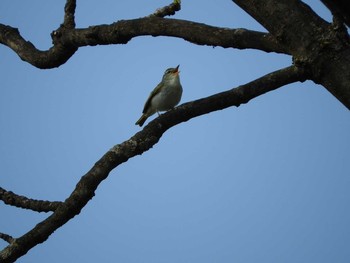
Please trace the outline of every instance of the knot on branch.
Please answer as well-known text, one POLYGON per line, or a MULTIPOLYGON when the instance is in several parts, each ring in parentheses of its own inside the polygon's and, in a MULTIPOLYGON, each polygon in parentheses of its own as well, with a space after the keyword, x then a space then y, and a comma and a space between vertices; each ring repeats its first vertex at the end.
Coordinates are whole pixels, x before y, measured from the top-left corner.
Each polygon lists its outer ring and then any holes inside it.
POLYGON ((52 43, 55 45, 59 45, 60 44, 64 46, 67 46, 64 44, 63 37, 69 33, 69 29, 68 29, 63 25, 65 24, 61 24, 61 26, 56 30, 52 31, 51 35, 50 33, 52 39, 52 43))
POLYGON ((60 29, 56 30, 51 33, 51 37, 53 41, 53 44, 57 43, 60 38, 62 35, 61 31, 59 30, 60 29))
POLYGON ((55 46, 62 46, 67 52, 73 52, 73 53, 79 48, 75 46, 74 45, 72 41, 71 42, 72 37, 75 32, 75 29, 73 28, 67 27, 65 24, 61 24, 59 28, 56 30, 52 31, 51 35, 50 33, 52 40, 52 44, 55 46))

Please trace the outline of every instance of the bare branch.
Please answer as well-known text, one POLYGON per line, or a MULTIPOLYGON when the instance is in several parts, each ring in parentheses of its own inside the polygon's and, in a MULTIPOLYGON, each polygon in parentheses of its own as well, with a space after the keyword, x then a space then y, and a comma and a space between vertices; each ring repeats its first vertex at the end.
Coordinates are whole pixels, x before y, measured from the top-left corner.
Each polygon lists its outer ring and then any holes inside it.
POLYGON ((143 18, 131 20, 122 20, 112 24, 95 26, 83 29, 72 29, 60 28, 52 33, 54 46, 47 51, 41 51, 35 48, 33 44, 24 39, 16 28, 0 24, 0 43, 8 46, 19 55, 21 59, 39 68, 52 68, 57 67, 63 64, 74 54, 78 47, 115 44, 125 44, 134 37, 150 35, 153 36, 169 36, 181 38, 189 42, 199 45, 220 46, 226 48, 232 48, 245 49, 249 48, 261 50, 267 52, 288 53, 284 47, 280 45, 272 35, 265 33, 243 29, 232 29, 209 26, 205 24, 182 20, 153 17, 151 18, 143 18))
POLYGON ((0 187, 0 200, 2 200, 5 204, 21 208, 26 209, 32 210, 38 212, 46 212, 55 211, 62 202, 54 201, 54 202, 39 200, 30 199, 24 196, 21 196, 14 193, 10 191, 6 191, 6 190, 0 187))
POLYGON ((242 49, 253 48, 268 52, 286 53, 286 50, 270 35, 265 33, 243 29, 233 29, 210 26, 202 23, 198 23, 190 21, 174 19, 166 19, 154 17, 152 18, 144 18, 129 20, 122 20, 110 25, 103 25, 85 29, 77 29, 76 33, 70 39, 64 40, 72 43, 76 46, 106 44, 122 44, 126 43, 134 37, 150 35, 153 36, 168 36, 181 38, 196 45, 220 46, 226 48, 235 48, 242 49))
POLYGON ((270 32, 293 56, 294 60, 308 65, 310 69, 310 79, 317 83, 322 85, 350 110, 350 108, 350 39, 348 34, 344 34, 344 30, 335 30, 332 25, 317 15, 308 5, 301 1, 279 0, 277 5, 275 0, 232 0, 238 5, 252 16, 270 32), (292 10, 294 12, 290 15, 285 15, 292 10))
POLYGON ((175 13, 181 9, 181 0, 174 0, 171 4, 162 8, 157 9, 153 14, 149 15, 149 17, 162 17, 174 15, 175 13))
POLYGON ((75 52, 78 49, 67 45, 65 46, 58 44, 51 48, 47 51, 42 51, 37 49, 31 42, 27 41, 22 37, 17 29, 6 25, 0 24, 0 43, 1 43, 9 47, 23 60, 30 63, 34 66, 42 69, 51 68, 57 67, 65 63, 75 52))
POLYGON ((80 213, 81 209, 93 198, 95 190, 114 168, 127 161, 134 156, 139 155, 153 147, 167 130, 173 126, 190 119, 210 112, 224 109, 233 106, 238 106, 256 97, 290 83, 305 80, 307 76, 303 69, 292 66, 266 75, 256 80, 237 88, 195 101, 184 104, 164 114, 152 121, 141 131, 137 133, 128 140, 115 146, 104 155, 92 168, 88 173, 83 176, 70 196, 57 209, 54 213, 20 238, 15 239, 15 241, 0 252, 0 261, 3 263, 13 262, 26 253, 33 247, 43 242, 56 230, 72 218, 80 213))
POLYGON ((70 28, 75 28, 75 14, 76 4, 76 0, 67 0, 65 7, 64 23, 63 21, 63 23, 65 27, 70 28))
POLYGON ((0 232, 0 238, 7 242, 11 244, 13 242, 14 242, 15 239, 11 236, 0 232))

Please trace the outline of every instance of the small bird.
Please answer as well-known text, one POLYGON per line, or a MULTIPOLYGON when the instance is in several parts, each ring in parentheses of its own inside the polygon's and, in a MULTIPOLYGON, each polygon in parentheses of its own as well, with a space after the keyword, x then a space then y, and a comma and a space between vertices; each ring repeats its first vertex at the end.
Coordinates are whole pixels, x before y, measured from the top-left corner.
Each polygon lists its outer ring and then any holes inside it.
POLYGON ((180 102, 182 94, 182 87, 180 82, 179 73, 179 65, 175 68, 168 68, 165 72, 160 83, 156 87, 150 94, 144 106, 143 113, 139 120, 135 124, 141 127, 147 119, 147 118, 157 112, 159 114, 160 111, 167 111, 173 108, 180 102))

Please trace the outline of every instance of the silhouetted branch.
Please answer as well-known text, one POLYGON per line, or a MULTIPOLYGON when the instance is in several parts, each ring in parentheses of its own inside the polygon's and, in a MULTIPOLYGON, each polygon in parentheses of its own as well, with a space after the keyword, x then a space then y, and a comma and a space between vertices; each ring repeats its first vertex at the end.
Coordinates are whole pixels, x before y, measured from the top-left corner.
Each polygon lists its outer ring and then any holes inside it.
POLYGON ((233 106, 238 106, 256 97, 290 83, 305 80, 307 76, 303 69, 292 66, 266 75, 245 85, 205 98, 184 104, 174 109, 163 114, 159 117, 149 123, 144 129, 137 133, 128 140, 115 146, 104 155, 92 168, 88 173, 83 176, 70 196, 57 209, 52 215, 37 225, 31 230, 23 236, 18 238, 12 243, 0 252, 0 261, 3 263, 13 262, 20 257, 25 254, 33 247, 43 242, 56 230, 72 218, 80 213, 81 209, 93 198, 95 191, 99 185, 108 175, 114 168, 135 156, 143 153, 153 147, 167 130, 173 126, 190 119, 211 112, 224 109, 233 106))
POLYGON ((64 10, 65 10, 64 21, 63 23, 65 27, 70 28, 75 28, 75 14, 76 4, 76 0, 67 0, 64 10))
POLYGON ((350 8, 348 0, 321 0, 331 12, 332 12, 333 16, 339 17, 342 21, 344 23, 349 27, 350 27, 350 8))
POLYGON ((47 51, 40 51, 31 43, 27 41, 22 37, 17 29, 6 25, 0 24, 0 42, 15 51, 21 59, 39 68, 47 69, 57 67, 65 63, 75 52, 79 47, 88 46, 118 44, 125 44, 134 37, 150 35, 153 36, 169 36, 181 38, 191 43, 199 45, 220 46, 226 48, 232 48, 245 49, 249 48, 261 50, 267 52, 288 53, 275 39, 271 34, 243 29, 232 29, 210 26, 205 24, 182 20, 153 17, 144 18, 129 20, 122 20, 109 25, 100 25, 82 29, 69 29, 62 27, 53 32, 51 35, 53 39, 54 46, 47 51))
POLYGON ((294 61, 309 66, 310 73, 310 79, 317 83, 322 85, 350 110, 350 42, 348 34, 344 35, 344 30, 338 30, 331 24, 321 18, 306 4, 302 1, 279 0, 277 5, 275 0, 232 0, 253 17, 271 33, 289 52, 293 57, 294 61), (292 15, 286 15, 292 10, 292 15))
POLYGON ((287 50, 270 34, 242 29, 232 29, 216 27, 184 20, 168 19, 162 17, 172 15, 181 8, 180 4, 180 0, 175 0, 169 5, 159 9, 149 16, 144 18, 128 20, 122 20, 109 25, 102 25, 92 26, 88 28, 75 29, 75 18, 76 0, 67 0, 65 7, 64 21, 62 25, 51 33, 53 45, 49 50, 42 51, 37 49, 31 42, 24 39, 17 28, 14 28, 8 25, 0 24, 0 43, 5 45, 12 49, 20 58, 38 68, 46 69, 58 67, 66 62, 76 52, 79 47, 100 45, 121 44, 125 44, 133 38, 136 37, 149 35, 154 36, 170 36, 180 38, 197 45, 220 46, 226 48, 248 49, 246 48, 258 49, 267 52, 283 53, 288 54, 287 50))
POLYGON ((11 236, 0 232, 0 238, 7 242, 11 244, 15 239, 11 236))
POLYGON ((60 45, 59 44, 52 47, 49 50, 45 51, 38 50, 31 42, 27 41, 22 37, 17 29, 6 25, 0 24, 0 43, 4 44, 10 48, 23 60, 39 68, 52 68, 57 67, 63 64, 74 54, 77 49, 71 47, 60 45))
POLYGON ((32 210, 38 212, 47 212, 54 211, 56 210, 58 206, 62 204, 62 202, 54 201, 54 202, 39 200, 30 199, 24 196, 21 196, 14 193, 10 191, 6 191, 6 190, 0 187, 0 200, 2 200, 5 204, 21 208, 26 209, 32 210))
POLYGON ((173 15, 178 11, 181 9, 181 1, 179 0, 174 0, 170 5, 157 9, 154 13, 149 16, 150 17, 163 17, 173 15))

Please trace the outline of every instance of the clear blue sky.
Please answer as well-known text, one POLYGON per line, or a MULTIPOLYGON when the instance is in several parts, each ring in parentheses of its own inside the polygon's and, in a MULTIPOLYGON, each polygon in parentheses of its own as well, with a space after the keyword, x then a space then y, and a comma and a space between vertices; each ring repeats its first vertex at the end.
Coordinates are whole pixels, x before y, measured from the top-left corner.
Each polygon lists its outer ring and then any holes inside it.
MULTIPOLYGON (((83 209, 81 214, 51 235, 48 241, 36 247, 18 261, 22 263, 47 262, 201 262, 232 262, 239 263, 262 262, 329 262, 350 263, 350 164, 349 160, 350 138, 350 112, 322 87, 308 81, 287 86, 258 98, 238 108, 231 108, 194 119, 169 130, 154 148, 117 168, 99 187, 93 200, 83 209)), ((22 61, 8 47, 0 46, 1 93, 0 100, 0 186, 19 194, 38 199, 64 200, 74 188, 77 182, 108 149, 130 137, 141 128, 133 124, 139 117, 145 100, 150 92, 160 80, 165 69, 180 64, 181 80, 184 90, 182 103, 200 98, 238 86, 272 71, 291 64, 291 57, 250 50, 240 50, 195 46, 180 39, 160 37, 137 37, 125 45, 83 47, 64 65, 56 69, 40 70, 22 61)), ((51 46, 50 34, 62 22, 64 1, 34 1, 1 0, 0 5, 0 22, 19 28, 23 36, 42 50, 51 46)), ((76 20, 78 27, 111 23, 120 19, 144 17, 170 1, 105 1, 78 1, 76 20)), ((183 1, 182 9, 174 18, 192 20, 217 26, 258 30, 264 29, 230 1, 183 1)), ((0 231, 17 237, 27 232, 47 215, 6 206, 0 202, 0 231)), ((306 1, 329 22, 331 16, 318 0, 306 1)), ((7 245, 0 241, 1 249, 7 245)))

